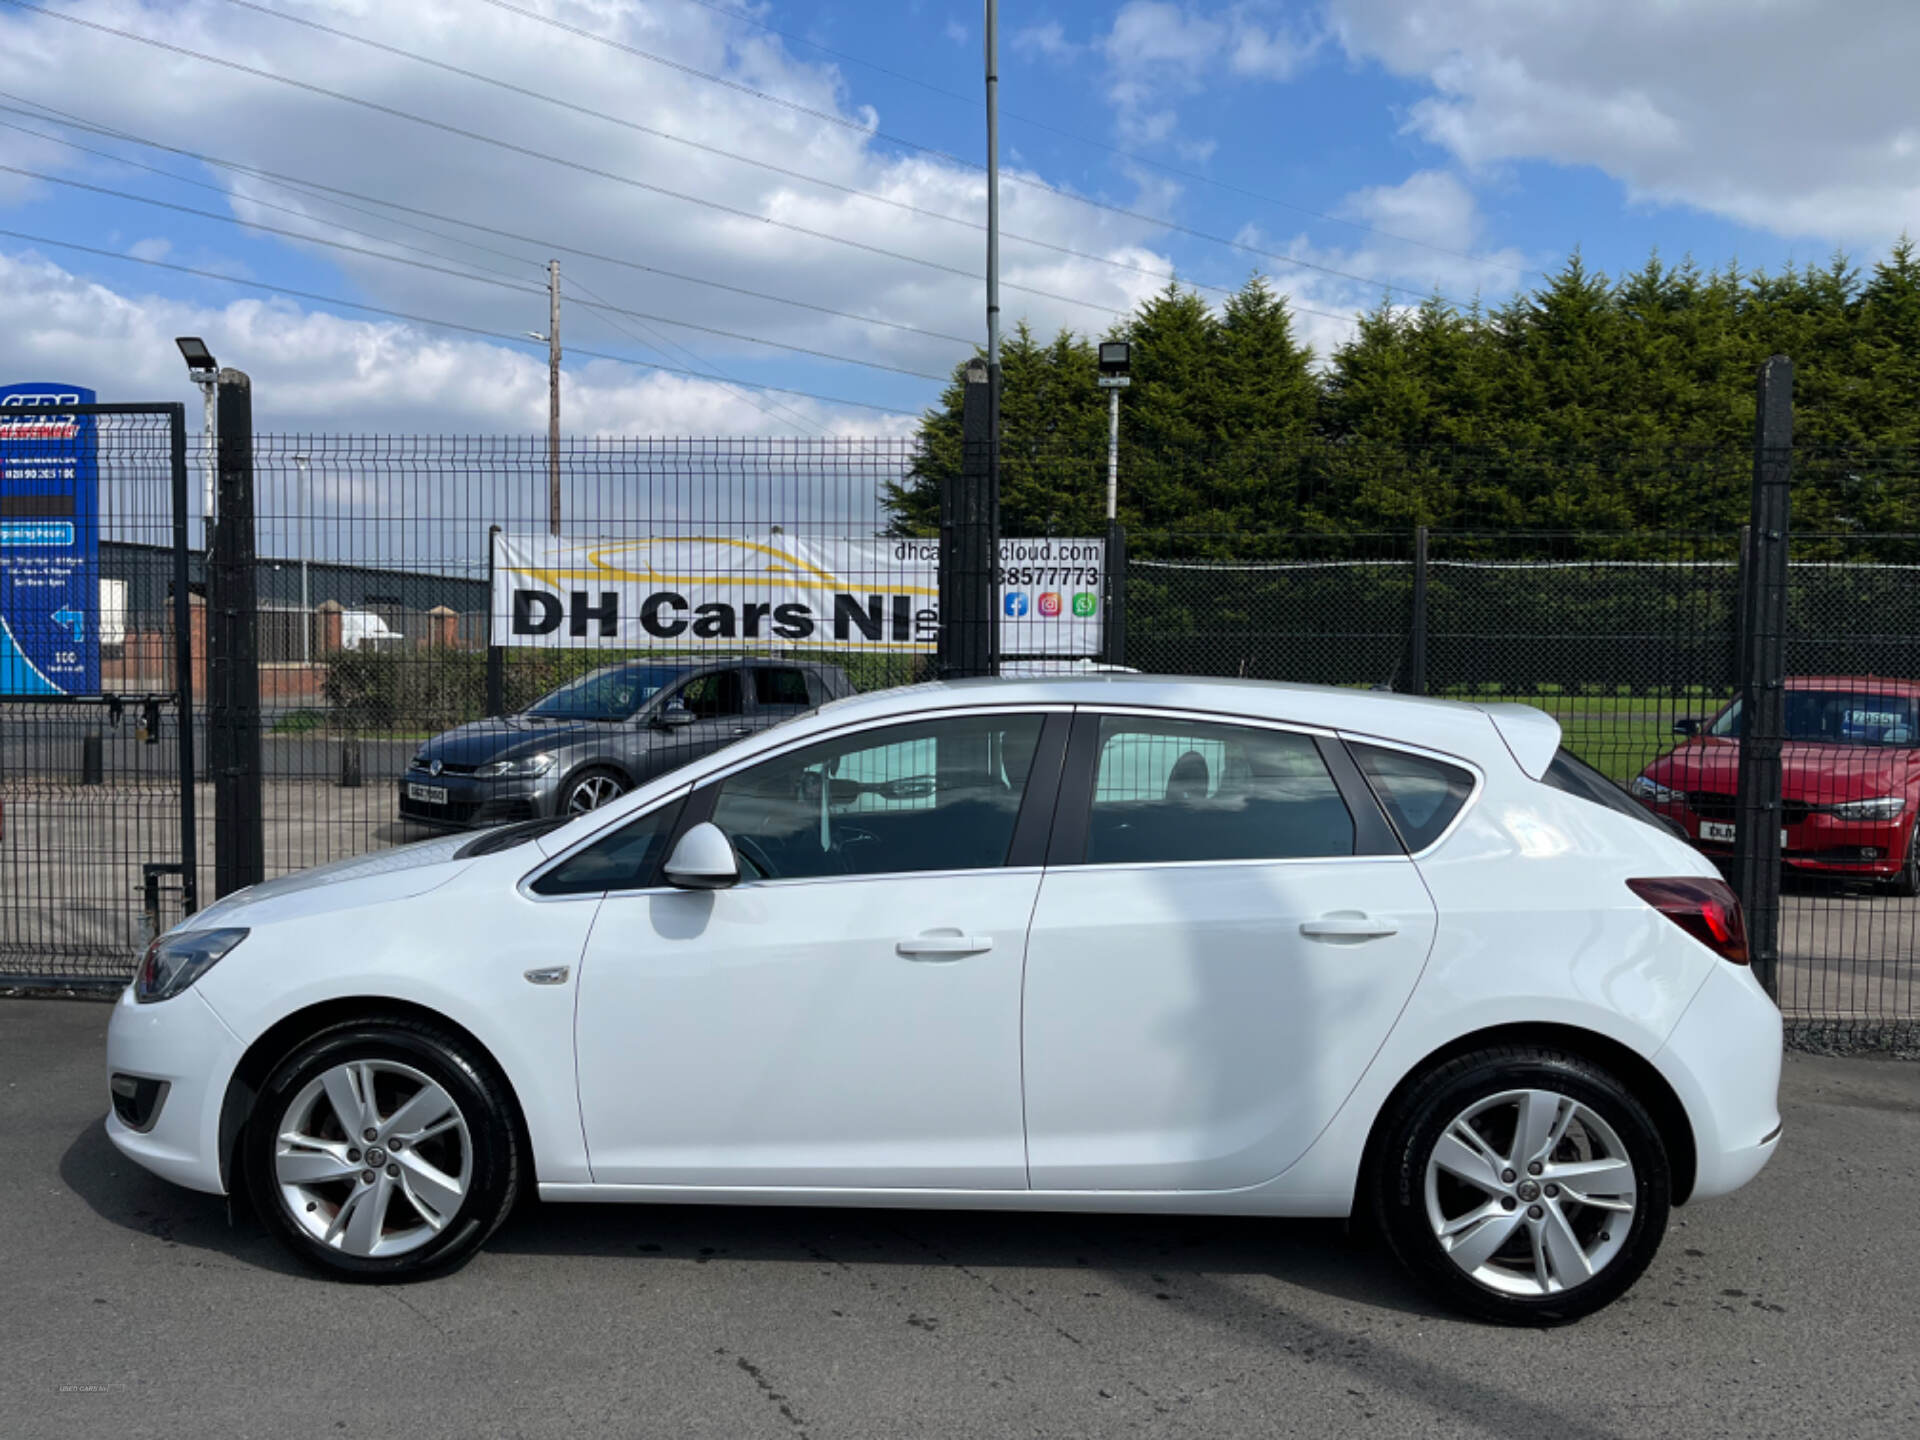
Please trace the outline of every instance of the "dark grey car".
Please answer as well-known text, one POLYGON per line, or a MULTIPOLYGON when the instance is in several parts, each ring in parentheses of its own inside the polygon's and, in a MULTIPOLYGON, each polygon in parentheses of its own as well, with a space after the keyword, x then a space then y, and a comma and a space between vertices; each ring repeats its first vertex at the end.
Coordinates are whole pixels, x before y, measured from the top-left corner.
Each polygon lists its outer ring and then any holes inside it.
POLYGON ((476 826, 586 812, 677 766, 854 690, 841 668, 820 664, 739 658, 699 663, 636 661, 605 667, 553 692, 518 714, 475 722, 432 738, 416 753, 399 785, 399 811, 404 820, 444 827, 476 826))

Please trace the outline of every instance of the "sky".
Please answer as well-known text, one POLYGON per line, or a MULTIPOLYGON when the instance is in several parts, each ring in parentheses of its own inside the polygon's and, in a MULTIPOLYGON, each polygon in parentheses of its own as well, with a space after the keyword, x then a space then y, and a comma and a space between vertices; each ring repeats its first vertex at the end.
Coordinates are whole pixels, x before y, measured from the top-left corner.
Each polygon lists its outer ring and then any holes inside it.
MULTIPOLYGON (((922 0, 0 0, 0 381, 53 380, 91 386, 105 399, 196 400, 171 340, 192 333, 253 378, 256 425, 284 432, 533 433, 546 424, 546 261, 562 262, 565 429, 589 435, 900 436, 984 336, 983 7, 922 0)), ((1191 0, 1008 0, 1000 9, 1002 304, 1006 323, 1098 335, 1173 277, 1216 302, 1257 270, 1292 300, 1301 334, 1324 359, 1381 299, 1498 303, 1571 255, 1614 275, 1660 255, 1760 269, 1827 260, 1837 249, 1868 265, 1920 218, 1919 9, 1908 0, 1191 0)))

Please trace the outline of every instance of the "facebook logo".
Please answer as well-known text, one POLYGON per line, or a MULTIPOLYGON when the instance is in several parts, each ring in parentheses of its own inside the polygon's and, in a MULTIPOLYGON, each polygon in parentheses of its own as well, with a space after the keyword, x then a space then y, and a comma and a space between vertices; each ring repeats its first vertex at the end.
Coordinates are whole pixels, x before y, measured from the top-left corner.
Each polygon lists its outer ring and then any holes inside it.
POLYGON ((1028 613, 1029 603, 1025 592, 1010 591, 1003 596, 1003 608, 1005 616, 1009 618, 1024 618, 1028 613))

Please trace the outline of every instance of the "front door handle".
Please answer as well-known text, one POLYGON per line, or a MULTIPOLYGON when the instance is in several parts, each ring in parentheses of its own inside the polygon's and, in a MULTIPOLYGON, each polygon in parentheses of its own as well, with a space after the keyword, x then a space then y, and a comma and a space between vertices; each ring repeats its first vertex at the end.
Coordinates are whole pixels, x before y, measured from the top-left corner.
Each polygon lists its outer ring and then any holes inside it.
POLYGON ((1360 912, 1336 912, 1302 922, 1299 929, 1303 936, 1318 939, 1355 941, 1388 937, 1397 934, 1398 926, 1391 921, 1370 916, 1360 912))
POLYGON ((949 931, 928 933, 899 941, 896 946, 897 953, 905 958, 942 960, 950 960, 991 950, 993 943, 992 936, 970 935, 949 931))

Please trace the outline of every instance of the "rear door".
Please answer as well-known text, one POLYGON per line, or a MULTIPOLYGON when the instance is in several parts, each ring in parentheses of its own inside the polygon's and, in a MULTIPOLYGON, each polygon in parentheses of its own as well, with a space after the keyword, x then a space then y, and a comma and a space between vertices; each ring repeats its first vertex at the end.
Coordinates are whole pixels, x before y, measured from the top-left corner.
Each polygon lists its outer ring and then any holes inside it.
POLYGON ((756 730, 770 727, 814 708, 815 703, 810 692, 807 673, 796 666, 755 665, 749 671, 754 708, 752 724, 756 730))
POLYGON ((1251 722, 1226 723, 1169 713, 1079 712, 1028 948, 1023 1039, 1030 1179, 1034 1190, 1218 1190, 1255 1185, 1281 1172, 1304 1152, 1350 1092, 1397 1018, 1426 959, 1436 923, 1427 891, 1341 742, 1331 736, 1251 722))

